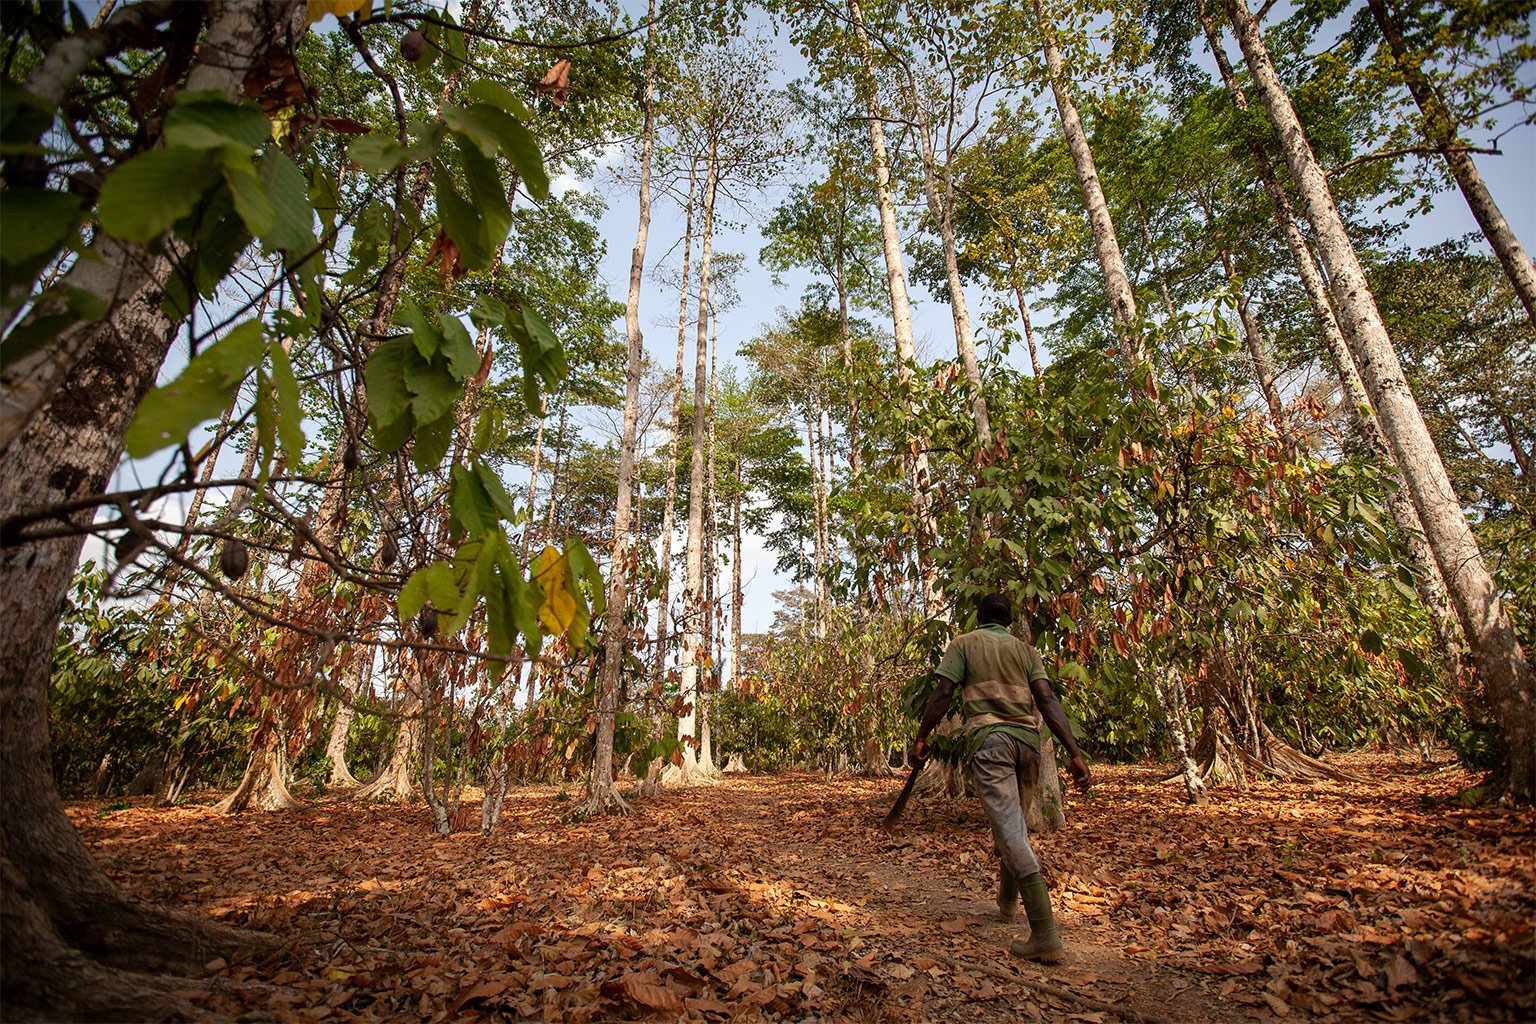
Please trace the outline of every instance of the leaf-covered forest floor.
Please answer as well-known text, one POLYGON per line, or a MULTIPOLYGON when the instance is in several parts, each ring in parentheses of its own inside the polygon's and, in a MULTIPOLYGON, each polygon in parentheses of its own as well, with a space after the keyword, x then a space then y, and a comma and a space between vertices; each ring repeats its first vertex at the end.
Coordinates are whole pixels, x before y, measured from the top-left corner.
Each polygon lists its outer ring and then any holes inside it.
POLYGON ((1186 807, 1157 767, 1097 766, 1093 798, 1069 797, 1069 827, 1037 840, 1072 959, 1054 967, 1021 964, 1005 948, 1022 927, 994 920, 995 865, 983 814, 976 800, 915 803, 893 836, 878 827, 900 780, 828 779, 813 774, 727 778, 720 786, 667 793, 621 818, 565 825, 562 793, 548 787, 513 790, 498 834, 434 837, 423 809, 322 800, 309 812, 217 816, 206 806, 109 810, 102 801, 72 803, 70 812, 110 873, 137 895, 278 933, 290 951, 270 961, 210 962, 207 978, 170 983, 212 1017, 252 1020, 596 1020, 945 1021, 1536 1020, 1533 922, 1536 916, 1536 812, 1459 806, 1454 795, 1475 779, 1457 768, 1362 753, 1338 762, 1368 778, 1364 784, 1260 782, 1246 793, 1218 788, 1205 808, 1186 807))

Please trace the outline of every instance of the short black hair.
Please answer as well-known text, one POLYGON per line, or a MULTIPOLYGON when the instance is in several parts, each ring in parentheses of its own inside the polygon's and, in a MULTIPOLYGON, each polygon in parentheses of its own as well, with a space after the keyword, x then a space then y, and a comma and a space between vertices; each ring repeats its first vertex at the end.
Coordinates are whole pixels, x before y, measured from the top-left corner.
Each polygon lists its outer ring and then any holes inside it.
POLYGON ((1013 621, 1013 614, 1010 600, 1005 594, 994 592, 981 597, 977 604, 977 619, 979 623, 984 624, 1011 625, 1013 621))

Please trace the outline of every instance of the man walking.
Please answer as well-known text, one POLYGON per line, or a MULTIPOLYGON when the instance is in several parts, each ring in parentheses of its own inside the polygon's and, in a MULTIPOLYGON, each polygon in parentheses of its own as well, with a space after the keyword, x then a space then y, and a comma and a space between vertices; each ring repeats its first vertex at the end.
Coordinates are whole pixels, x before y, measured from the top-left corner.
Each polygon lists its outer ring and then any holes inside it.
POLYGON ((917 762, 927 761, 927 737, 949 711, 954 688, 960 686, 968 762, 980 797, 988 815, 1002 866, 997 902, 1001 919, 1014 920, 1021 899, 1031 928, 1029 939, 1011 942, 1010 951, 1021 958, 1055 963, 1065 956, 1038 859, 1028 839, 1025 818, 1026 801, 1038 782, 1040 733, 1042 720, 1070 756, 1069 771, 1079 790, 1087 791, 1092 779, 1036 649, 1011 635, 1007 628, 1014 620, 1007 596, 995 592, 982 597, 977 604, 978 628, 952 640, 935 671, 939 684, 923 712, 913 756, 917 762))

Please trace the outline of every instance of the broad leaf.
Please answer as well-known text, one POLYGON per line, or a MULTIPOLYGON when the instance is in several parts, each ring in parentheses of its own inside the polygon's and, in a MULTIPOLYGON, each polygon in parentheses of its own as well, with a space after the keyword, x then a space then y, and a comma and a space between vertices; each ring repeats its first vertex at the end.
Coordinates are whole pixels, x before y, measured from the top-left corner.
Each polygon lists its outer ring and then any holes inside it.
POLYGON ((140 405, 125 438, 125 450, 131 457, 140 458, 171 445, 181 443, 199 424, 219 416, 228 405, 240 383, 266 352, 262 325, 257 321, 246 321, 195 356, 177 379, 150 392, 140 405))

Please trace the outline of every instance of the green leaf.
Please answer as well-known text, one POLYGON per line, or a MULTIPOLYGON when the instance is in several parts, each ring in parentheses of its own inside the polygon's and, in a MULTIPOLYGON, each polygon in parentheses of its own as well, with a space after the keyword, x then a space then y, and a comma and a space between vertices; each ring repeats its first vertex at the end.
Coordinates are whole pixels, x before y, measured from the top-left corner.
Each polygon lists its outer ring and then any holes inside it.
POLYGON ((409 155, 407 149, 395 139, 380 135, 366 135, 353 140, 348 147, 348 155, 364 171, 371 174, 383 175, 391 173, 403 163, 409 155))
POLYGON ((470 536, 478 536, 492 529, 497 524, 497 511, 475 472, 461 464, 455 464, 451 469, 450 492, 450 506, 455 520, 470 536))
POLYGON ((458 381, 463 382, 480 370, 481 356, 463 323, 455 316, 445 313, 440 320, 441 330, 441 350, 446 357, 451 371, 458 381))
POLYGON ((429 363, 414 355, 406 363, 404 370, 405 383, 413 395, 412 410, 418 423, 429 423, 452 411, 462 393, 462 388, 442 361, 434 360, 429 363))
POLYGON ((144 398, 126 435, 125 449, 131 457, 140 458, 173 444, 181 443, 198 425, 221 414, 250 369, 259 362, 265 351, 263 327, 259 321, 246 321, 195 356, 176 380, 153 390, 144 398))
POLYGON ((215 153, 173 147, 141 153, 119 166, 104 182, 98 206, 98 216, 104 229, 120 239, 135 242, 147 242, 158 238, 179 221, 190 214, 219 173, 215 153))
POLYGON ((531 115, 525 104, 503 84, 490 79, 480 78, 464 87, 464 92, 471 98, 496 107, 522 121, 530 120, 531 115))
POLYGON ((235 209, 251 234, 261 236, 272 229, 276 219, 276 213, 263 184, 251 161, 249 153, 232 146, 219 150, 222 173, 231 193, 235 209))
POLYGON ((73 234, 79 222, 82 206, 80 199, 70 194, 46 189, 8 187, 0 192, 0 221, 5 227, 0 233, 0 260, 15 265, 51 258, 73 234))
POLYGON ((1383 649, 1383 644, 1382 639, 1379 634, 1371 630, 1367 630, 1359 637, 1359 643, 1362 649, 1371 654, 1380 654, 1383 649))
POLYGON ((238 103, 230 101, 218 92, 182 93, 164 120, 164 134, 167 145, 195 149, 217 149, 232 144, 248 152, 271 139, 272 125, 259 106, 252 103, 238 103))
POLYGON ((501 325, 514 315, 506 304, 491 296, 480 296, 469 312, 470 319, 476 326, 501 325))
POLYGON ((478 269, 487 266, 491 258, 482 222, 473 204, 465 200, 454 188, 452 176, 442 168, 434 174, 437 210, 443 229, 459 249, 460 257, 467 269, 478 269))
POLYGON ((277 151, 270 151, 260 161, 260 175, 276 215, 272 226, 267 232, 253 232, 261 238, 266 251, 284 250, 289 267, 306 257, 318 246, 314 230, 314 210, 309 201, 307 184, 303 174, 287 155, 277 151))
POLYGON ((478 248, 474 254, 475 264, 467 257, 464 262, 468 269, 483 269, 492 263, 497 249, 506 237, 511 225, 511 212, 504 185, 494 160, 485 156, 473 147, 456 138, 454 148, 457 152, 468 190, 468 199, 474 208, 477 220, 478 248))
POLYGON ((302 428, 302 415, 299 386, 294 374, 289 356, 280 342, 271 345, 271 354, 278 415, 278 432, 290 467, 296 469, 302 461, 306 440, 302 428))
POLYGON ((365 382, 369 402, 368 416, 374 432, 375 445, 384 453, 396 451, 408 440, 415 428, 415 420, 411 411, 412 396, 405 382, 406 361, 414 355, 409 338, 394 338, 381 343, 371 355, 365 369, 365 382))
POLYGON ((499 104, 474 106, 470 112, 478 129, 492 133, 501 150, 511 162, 531 195, 540 202, 548 197, 550 183, 536 138, 525 125, 526 116, 519 118, 499 104))
POLYGON ((430 360, 438 352, 442 345, 442 335, 439 329, 420 309, 411 299, 405 299, 400 303, 395 319, 403 327, 410 331, 412 343, 423 359, 430 360))
POLYGON ((452 439, 456 418, 452 410, 435 420, 418 426, 416 432, 416 439, 413 451, 413 461, 418 471, 425 473, 438 466, 449 449, 452 439))
POLYGON ((440 113, 445 126, 459 134, 459 138, 476 147, 486 158, 494 158, 500 145, 496 131, 476 109, 447 104, 442 107, 440 113))
POLYGON ((412 358, 411 341, 407 338, 392 338, 379 344, 370 357, 365 370, 365 382, 368 394, 369 414, 382 422, 392 421, 410 412, 413 399, 405 381, 406 365, 412 358))
POLYGON ((256 426, 256 449, 260 456, 258 475, 262 480, 267 479, 272 455, 275 449, 276 425, 277 413, 269 380, 264 370, 258 366, 257 371, 257 383, 254 407, 256 426))
POLYGON ((451 564, 445 561, 438 561, 415 571, 402 588, 397 600, 397 612, 399 621, 403 623, 414 618, 428 602, 441 613, 456 614, 462 596, 455 573, 451 564))
POLYGON ((510 522, 517 522, 517 513, 515 503, 499 476, 484 462, 476 462, 474 470, 500 518, 510 522))

